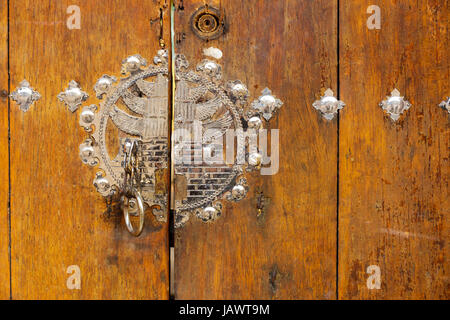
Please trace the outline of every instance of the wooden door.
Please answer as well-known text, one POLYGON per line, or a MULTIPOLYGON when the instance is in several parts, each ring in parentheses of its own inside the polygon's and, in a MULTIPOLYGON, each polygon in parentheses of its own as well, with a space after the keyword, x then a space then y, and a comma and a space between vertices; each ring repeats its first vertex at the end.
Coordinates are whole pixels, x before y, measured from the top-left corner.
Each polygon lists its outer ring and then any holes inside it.
MULTIPOLYGON (((92 185, 95 170, 80 163, 78 146, 87 137, 79 125, 79 114, 72 113, 56 96, 67 88, 69 81, 74 80, 91 96, 85 104, 98 104, 93 87, 97 79, 104 74, 120 76, 121 61, 129 55, 139 54, 151 60, 159 48, 160 21, 168 26, 169 17, 164 2, 120 1, 78 1, 81 22, 78 28, 69 29, 66 22, 75 13, 72 1, 42 1, 10 0, 9 5, 9 45, 10 81, 12 90, 25 78, 42 97, 23 113, 13 101, 10 108, 11 154, 11 200, 10 209, 11 231, 11 290, 13 299, 167 299, 169 294, 169 256, 167 224, 158 222, 148 214, 145 229, 139 238, 132 237, 124 227, 121 217, 105 217, 106 206, 103 198, 97 194, 92 185), (68 289, 67 280, 79 271, 81 278, 81 289, 68 289)), ((168 43, 169 27, 165 27, 163 38, 168 43)))

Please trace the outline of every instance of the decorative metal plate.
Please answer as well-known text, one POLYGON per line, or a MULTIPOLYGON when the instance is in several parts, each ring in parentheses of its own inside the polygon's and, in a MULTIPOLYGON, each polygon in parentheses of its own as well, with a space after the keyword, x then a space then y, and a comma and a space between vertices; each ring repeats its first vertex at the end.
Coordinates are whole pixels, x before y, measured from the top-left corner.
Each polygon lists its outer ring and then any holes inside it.
POLYGON ((85 106, 80 115, 80 125, 88 132, 96 131, 80 145, 80 157, 84 163, 93 166, 99 165, 99 169, 94 180, 94 185, 100 194, 106 197, 116 194, 121 190, 124 179, 124 170, 121 162, 124 157, 124 144, 126 140, 130 141, 137 140, 142 142, 138 155, 143 165, 139 168, 141 176, 141 193, 145 203, 159 221, 166 221, 167 194, 165 183, 165 170, 167 170, 168 143, 167 139, 168 129, 168 78, 167 51, 160 50, 154 60, 155 64, 145 68, 147 62, 139 55, 133 55, 122 61, 122 77, 118 83, 116 77, 104 75, 96 82, 94 89, 98 98, 103 100, 99 107, 95 105, 85 106), (118 133, 119 152, 113 155, 108 148, 108 132, 109 127, 114 127, 118 133))
POLYGON ((24 112, 28 111, 30 107, 33 103, 41 98, 41 95, 37 91, 30 87, 30 83, 26 80, 22 80, 24 81, 20 82, 19 87, 14 90, 10 95, 11 99, 15 101, 19 105, 20 109, 24 112))
POLYGON ((380 107, 387 112, 393 121, 396 122, 400 117, 403 112, 407 110, 411 107, 411 103, 405 100, 404 98, 397 89, 395 89, 391 92, 391 96, 388 96, 386 100, 385 100, 380 103, 380 107))
POLYGON ((223 207, 220 200, 239 201, 245 197, 248 189, 245 173, 259 169, 261 165, 262 155, 255 144, 246 145, 246 136, 256 141, 259 130, 263 128, 263 123, 271 119, 274 113, 282 106, 282 102, 271 94, 269 89, 264 89, 261 96, 252 103, 246 103, 249 93, 246 86, 239 80, 226 82, 222 81, 221 66, 216 62, 205 59, 196 66, 195 71, 189 69, 189 63, 183 55, 177 55, 175 59, 176 73, 176 83, 174 117, 175 122, 174 145, 175 181, 175 228, 186 224, 191 214, 206 222, 211 221, 220 216, 223 207), (246 147, 237 149, 235 159, 228 165, 220 156, 224 154, 224 139, 229 132, 236 136, 237 144, 246 147), (205 156, 213 153, 219 156, 213 161, 207 161, 205 156))

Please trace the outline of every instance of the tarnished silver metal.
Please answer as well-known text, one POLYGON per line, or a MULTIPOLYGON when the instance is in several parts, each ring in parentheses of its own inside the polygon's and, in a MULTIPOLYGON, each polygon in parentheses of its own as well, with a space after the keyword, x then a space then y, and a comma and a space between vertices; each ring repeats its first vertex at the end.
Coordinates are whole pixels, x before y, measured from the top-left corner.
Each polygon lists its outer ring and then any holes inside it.
POLYGON ((10 95, 11 99, 15 101, 19 106, 20 109, 24 112, 28 111, 30 107, 33 103, 41 98, 41 96, 37 91, 32 88, 27 80, 24 80, 20 82, 19 87, 16 88, 10 95))
POLYGON ((124 216, 125 223, 128 230, 133 236, 139 236, 142 232, 144 225, 145 218, 144 201, 140 193, 136 189, 132 189, 131 198, 125 195, 122 196, 122 208, 124 216), (137 215, 139 218, 139 223, 137 228, 135 229, 131 221, 130 217, 131 211, 135 205, 137 211, 137 215))
MULTIPOLYGON (((94 105, 84 106, 81 111, 79 123, 88 132, 92 132, 91 136, 80 145, 80 157, 84 163, 93 166, 99 165, 94 184, 100 194, 105 197, 120 195, 123 203, 138 203, 141 196, 143 205, 149 208, 159 221, 166 221, 167 195, 165 179, 167 169, 168 145, 167 137, 168 133, 168 79, 167 52, 161 49, 153 60, 155 64, 147 67, 147 61, 139 55, 133 55, 123 60, 121 72, 125 75, 120 79, 104 74, 96 83, 94 87, 97 98, 102 100, 99 106, 94 105), (127 153, 132 145, 136 145, 136 164, 131 167, 123 167, 127 153), (107 144, 109 140, 118 140, 118 148, 114 148, 107 144), (109 137, 114 131, 117 136, 112 139, 109 137), (118 149, 118 152, 112 152, 113 149, 118 149)), ((141 226, 135 230, 126 223, 130 232, 140 234, 141 226)), ((130 211, 124 212, 126 220, 130 211)))
POLYGON ((441 108, 445 110, 450 114, 450 97, 447 97, 446 100, 442 101, 439 105, 441 108))
POLYGON ((381 108, 386 111, 386 112, 394 122, 398 120, 403 113, 411 107, 411 103, 405 100, 404 98, 397 89, 394 89, 391 93, 391 95, 387 97, 387 99, 382 101, 380 104, 381 108))
POLYGON ((249 95, 249 93, 247 88, 240 80, 236 80, 234 81, 228 81, 227 84, 227 91, 230 97, 233 101, 237 100, 241 102, 245 102, 249 95))
POLYGON ((338 110, 342 109, 345 105, 345 103, 339 100, 334 96, 334 92, 330 89, 327 89, 324 94, 324 96, 322 96, 320 100, 316 100, 313 104, 313 107, 321 113, 323 117, 327 120, 332 120, 337 115, 338 111, 338 110))
POLYGON ((231 130, 239 145, 246 145, 246 135, 251 139, 257 139, 259 129, 263 127, 263 118, 268 121, 283 103, 273 95, 269 89, 264 89, 261 96, 252 103, 247 102, 249 94, 247 87, 240 81, 222 81, 222 68, 217 62, 205 59, 198 64, 193 70, 189 68, 189 64, 183 55, 175 56, 176 76, 174 107, 174 125, 175 129, 174 142, 175 204, 175 227, 181 227, 187 222, 190 216, 194 216, 205 222, 216 220, 222 213, 222 200, 239 201, 246 197, 248 189, 245 173, 259 169, 263 158, 257 145, 248 145, 243 148, 237 148, 235 157, 231 163, 223 162, 224 148, 223 140, 231 130), (213 153, 219 159, 207 160, 213 153), (182 139, 189 137, 188 142, 182 139))
MULTIPOLYGON (((246 135, 252 140, 258 139, 258 132, 271 117, 283 103, 273 95, 269 89, 265 89, 260 97, 252 103, 246 102, 249 95, 247 87, 239 80, 222 82, 222 67, 215 61, 203 60, 192 71, 186 58, 182 55, 175 55, 175 60, 174 137, 175 209, 175 226, 180 227, 193 215, 205 222, 214 220, 222 214, 222 200, 239 201, 245 197, 249 188, 244 174, 261 168, 263 156, 257 145, 246 145, 246 135), (219 161, 216 157, 223 155, 224 147, 219 141, 225 137, 228 129, 234 130, 237 141, 244 148, 237 148, 235 156, 231 162, 219 161), (200 135, 196 135, 196 129, 200 129, 200 135), (193 138, 184 142, 185 137, 193 138)), ((99 167, 93 184, 103 197, 121 196, 127 227, 132 234, 140 233, 140 227, 136 229, 128 223, 130 215, 141 215, 139 205, 139 194, 144 205, 149 208, 159 221, 167 221, 167 187, 166 183, 168 155, 168 59, 166 50, 159 50, 153 60, 153 65, 146 67, 147 61, 139 55, 130 56, 122 61, 122 78, 118 80, 111 76, 102 76, 94 87, 98 98, 103 100, 101 104, 84 106, 80 114, 79 124, 92 135, 80 145, 80 156, 83 163, 99 167), (112 153, 107 141, 118 141, 118 152, 112 153), (129 151, 133 149, 134 159, 130 165, 129 151), (114 139, 108 138, 111 133, 119 135, 114 139)))
POLYGON ((144 206, 144 201, 140 193, 141 187, 141 183, 140 160, 138 156, 138 151, 140 147, 141 141, 137 140, 133 141, 127 138, 123 144, 124 158, 122 165, 125 173, 121 193, 122 193, 121 200, 125 223, 129 232, 135 236, 139 236, 143 230, 145 213, 144 206), (139 224, 137 229, 134 228, 130 218, 130 214, 139 216, 139 224))
POLYGON ((63 92, 59 93, 57 97, 58 99, 66 104, 71 112, 74 112, 81 106, 82 102, 86 101, 89 96, 86 92, 82 91, 79 85, 76 81, 72 80, 68 83, 68 88, 63 92))
POLYGON ((262 116, 265 120, 269 121, 275 112, 281 107, 283 103, 280 100, 273 96, 271 91, 267 88, 266 88, 262 91, 262 95, 256 100, 252 103, 252 108, 262 115, 262 116))

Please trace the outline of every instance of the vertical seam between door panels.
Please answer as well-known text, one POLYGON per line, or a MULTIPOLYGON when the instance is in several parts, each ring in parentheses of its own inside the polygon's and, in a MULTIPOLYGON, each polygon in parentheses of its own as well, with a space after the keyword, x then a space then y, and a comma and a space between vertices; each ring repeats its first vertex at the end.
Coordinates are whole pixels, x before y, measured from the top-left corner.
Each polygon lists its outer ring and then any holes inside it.
MULTIPOLYGON (((10 119, 11 105, 9 95, 7 100, 8 124, 8 198, 7 202, 8 236, 8 248, 9 270, 9 292, 10 300, 12 300, 12 270, 11 247, 11 123, 10 119)), ((10 68, 10 0, 8 0, 7 3, 7 59, 8 79, 8 96, 11 89, 10 68)))
MULTIPOLYGON (((339 300, 339 218, 340 192, 339 188, 340 180, 340 124, 340 114, 338 111, 337 118, 337 155, 336 168, 337 172, 336 187, 336 300, 339 300)), ((337 44, 336 48, 337 54, 337 97, 340 101, 340 0, 337 0, 337 23, 336 38, 337 44)))

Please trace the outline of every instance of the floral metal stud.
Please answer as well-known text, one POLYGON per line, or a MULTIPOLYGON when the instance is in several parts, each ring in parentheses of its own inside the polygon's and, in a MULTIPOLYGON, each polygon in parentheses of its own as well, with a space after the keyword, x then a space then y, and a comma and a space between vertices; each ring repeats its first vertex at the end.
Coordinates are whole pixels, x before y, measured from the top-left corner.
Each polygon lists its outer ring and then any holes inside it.
POLYGON ((123 60, 122 61, 122 68, 121 73, 123 74, 130 73, 134 73, 138 71, 143 67, 147 66, 147 60, 142 57, 141 55, 137 54, 130 56, 123 60))
POLYGON ((394 122, 398 120, 403 112, 407 110, 411 107, 411 103, 405 100, 403 96, 401 96, 399 90, 395 89, 391 92, 391 96, 387 96, 387 100, 385 100, 380 103, 380 107, 388 113, 394 122))
POLYGON ((271 90, 266 88, 262 91, 262 95, 256 100, 252 103, 251 107, 266 120, 269 121, 275 112, 283 105, 282 101, 273 96, 271 90))
POLYGON ((20 83, 18 88, 12 92, 10 96, 12 100, 16 101, 22 111, 24 112, 28 111, 28 110, 33 103, 33 102, 38 100, 42 97, 41 96, 38 92, 31 88, 29 82, 26 80, 24 80, 20 83))
POLYGON ((82 91, 79 85, 76 81, 72 80, 68 83, 68 88, 63 92, 59 93, 57 97, 58 99, 66 104, 71 112, 75 112, 82 103, 84 101, 86 101, 89 96, 86 92, 82 91))
POLYGON ((247 88, 240 80, 237 80, 233 81, 228 81, 226 87, 227 85, 227 91, 232 99, 235 101, 237 100, 241 102, 245 102, 248 97, 249 93, 247 88))
POLYGON ((446 100, 443 101, 438 105, 445 110, 447 110, 450 115, 450 97, 447 97, 446 100))
POLYGON ((94 89, 96 93, 97 98, 101 99, 103 95, 106 94, 111 87, 111 85, 117 81, 117 77, 106 75, 104 75, 100 78, 99 78, 94 86, 94 89))
POLYGON ((316 100, 313 104, 313 107, 321 113, 324 118, 328 120, 332 120, 337 114, 338 110, 342 109, 345 105, 345 103, 339 100, 335 97, 334 98, 334 93, 331 89, 327 89, 324 94, 324 96, 322 96, 320 100, 316 100))
POLYGON ((221 78, 221 66, 215 62, 207 59, 205 59, 197 65, 197 71, 202 71, 206 73, 206 74, 216 78, 219 79, 221 78))

